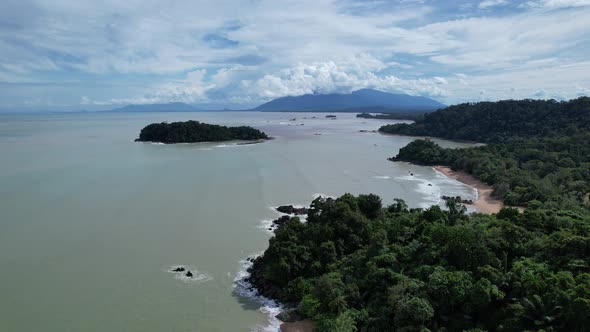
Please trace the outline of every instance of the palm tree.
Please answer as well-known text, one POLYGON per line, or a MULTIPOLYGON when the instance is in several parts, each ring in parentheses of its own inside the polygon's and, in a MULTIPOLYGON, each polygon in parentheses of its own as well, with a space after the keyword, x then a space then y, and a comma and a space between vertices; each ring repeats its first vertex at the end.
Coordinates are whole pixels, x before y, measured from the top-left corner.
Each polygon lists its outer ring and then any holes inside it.
POLYGON ((534 295, 530 298, 523 298, 519 301, 525 311, 523 317, 527 324, 536 329, 543 329, 547 331, 554 331, 559 319, 561 318, 562 312, 562 306, 552 306, 548 301, 544 301, 539 295, 534 295))

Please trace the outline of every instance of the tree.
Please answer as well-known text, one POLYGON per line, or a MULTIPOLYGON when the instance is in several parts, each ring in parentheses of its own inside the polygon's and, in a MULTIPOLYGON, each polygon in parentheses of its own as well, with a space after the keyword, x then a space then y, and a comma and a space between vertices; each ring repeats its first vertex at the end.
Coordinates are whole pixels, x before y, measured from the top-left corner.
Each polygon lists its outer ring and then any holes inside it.
POLYGON ((417 327, 418 331, 424 324, 432 318, 434 314, 434 310, 426 299, 421 298, 409 295, 402 298, 397 304, 395 311, 395 321, 396 327, 401 328, 410 326, 417 327))

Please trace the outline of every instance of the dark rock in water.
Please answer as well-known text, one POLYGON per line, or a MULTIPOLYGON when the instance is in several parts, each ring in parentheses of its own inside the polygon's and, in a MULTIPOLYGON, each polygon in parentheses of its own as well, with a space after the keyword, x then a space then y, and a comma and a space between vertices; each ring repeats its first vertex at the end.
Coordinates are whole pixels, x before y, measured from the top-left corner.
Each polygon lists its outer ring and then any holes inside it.
POLYGON ((415 174, 411 173, 409 174, 412 176, 415 174))
POLYGON ((280 206, 276 208, 277 211, 283 213, 288 214, 303 215, 308 213, 308 208, 303 207, 301 208, 297 208, 292 205, 283 205, 285 206, 280 206))
POLYGON ((432 186, 432 184, 428 184, 428 186, 432 186))
POLYGON ((289 221, 292 218, 289 216, 281 216, 281 217, 273 221, 273 224, 277 225, 281 225, 289 221))
POLYGON ((449 196, 443 196, 445 195, 441 196, 441 199, 445 201, 453 200, 454 201, 462 204, 471 205, 473 204, 473 200, 462 199, 460 196, 453 197, 449 196))
POLYGON ((177 267, 173 269, 172 272, 184 272, 185 270, 185 268, 183 267, 177 267))
POLYGON ((336 118, 336 115, 327 115, 324 117, 329 118, 336 118))
POLYGON ((299 321, 303 319, 303 316, 299 313, 297 309, 293 308, 292 309, 288 309, 281 312, 277 315, 275 317, 281 321, 284 322, 289 323, 299 321))
POLYGON ((185 275, 187 277, 192 278, 193 276, 192 272, 191 271, 187 271, 185 275))

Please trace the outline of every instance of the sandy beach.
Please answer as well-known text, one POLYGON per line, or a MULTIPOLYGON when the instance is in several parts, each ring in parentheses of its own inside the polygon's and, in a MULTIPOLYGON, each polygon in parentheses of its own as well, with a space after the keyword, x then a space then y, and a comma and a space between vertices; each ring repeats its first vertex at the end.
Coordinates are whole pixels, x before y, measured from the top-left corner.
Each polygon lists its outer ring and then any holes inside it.
POLYGON ((307 319, 305 320, 299 321, 291 323, 285 323, 281 324, 280 328, 281 332, 312 332, 314 328, 314 324, 311 320, 307 319))
POLYGON ((438 171, 451 178, 453 178, 463 183, 476 189, 478 193, 478 198, 473 205, 479 213, 498 213, 504 206, 503 202, 497 199, 492 198, 491 194, 494 188, 480 181, 471 175, 467 173, 459 171, 453 171, 450 167, 444 166, 434 166, 433 168, 438 171))

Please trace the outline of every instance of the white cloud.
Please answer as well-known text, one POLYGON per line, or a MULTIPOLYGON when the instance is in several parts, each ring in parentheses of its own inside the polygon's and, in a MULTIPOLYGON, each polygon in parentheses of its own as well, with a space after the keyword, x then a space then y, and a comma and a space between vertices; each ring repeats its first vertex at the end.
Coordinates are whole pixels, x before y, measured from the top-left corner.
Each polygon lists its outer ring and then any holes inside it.
POLYGON ((481 2, 480 2, 478 6, 481 9, 487 9, 493 7, 505 5, 509 2, 506 0, 486 0, 481 2))
POLYGON ((299 95, 311 93, 319 93, 340 92, 344 93, 363 88, 373 88, 386 91, 404 92, 413 95, 422 95, 434 97, 440 97, 448 94, 444 87, 447 83, 446 78, 438 77, 423 79, 402 79, 393 75, 377 75, 373 70, 381 67, 376 62, 368 64, 354 61, 339 63, 329 61, 308 65, 302 64, 283 71, 278 75, 266 75, 262 78, 254 82, 245 81, 243 86, 249 88, 252 93, 258 93, 267 98, 274 98, 289 95, 299 95))
POLYGON ((515 79, 520 85, 514 94, 531 97, 538 89, 557 94, 578 93, 576 86, 589 87, 588 79, 567 68, 568 64, 578 66, 585 59, 590 41, 590 0, 529 0, 525 7, 508 14, 483 16, 493 12, 479 10, 508 4, 507 0, 484 0, 460 10, 444 2, 412 0, 401 1, 313 0, 288 1, 262 0, 175 1, 171 4, 153 0, 105 1, 101 2, 58 0, 11 0, 0 3, 0 83, 13 84, 0 90, 0 98, 11 103, 50 95, 79 104, 182 101, 189 102, 211 102, 211 98, 250 102, 291 94, 343 91, 366 87, 438 97, 449 103, 479 97, 479 91, 485 90, 488 98, 500 98, 508 95, 515 79), (210 45, 207 35, 221 36, 235 43, 210 45), (32 87, 17 84, 52 82, 62 86, 32 87), (538 71, 545 72, 553 65, 552 76, 536 75, 538 71), (476 85, 475 92, 463 89, 476 85), (492 79, 487 84, 481 77, 492 79))
POLYGON ((540 8, 551 9, 568 8, 575 7, 590 6, 590 0, 538 0, 534 1, 529 1, 524 5, 530 8, 540 8))

